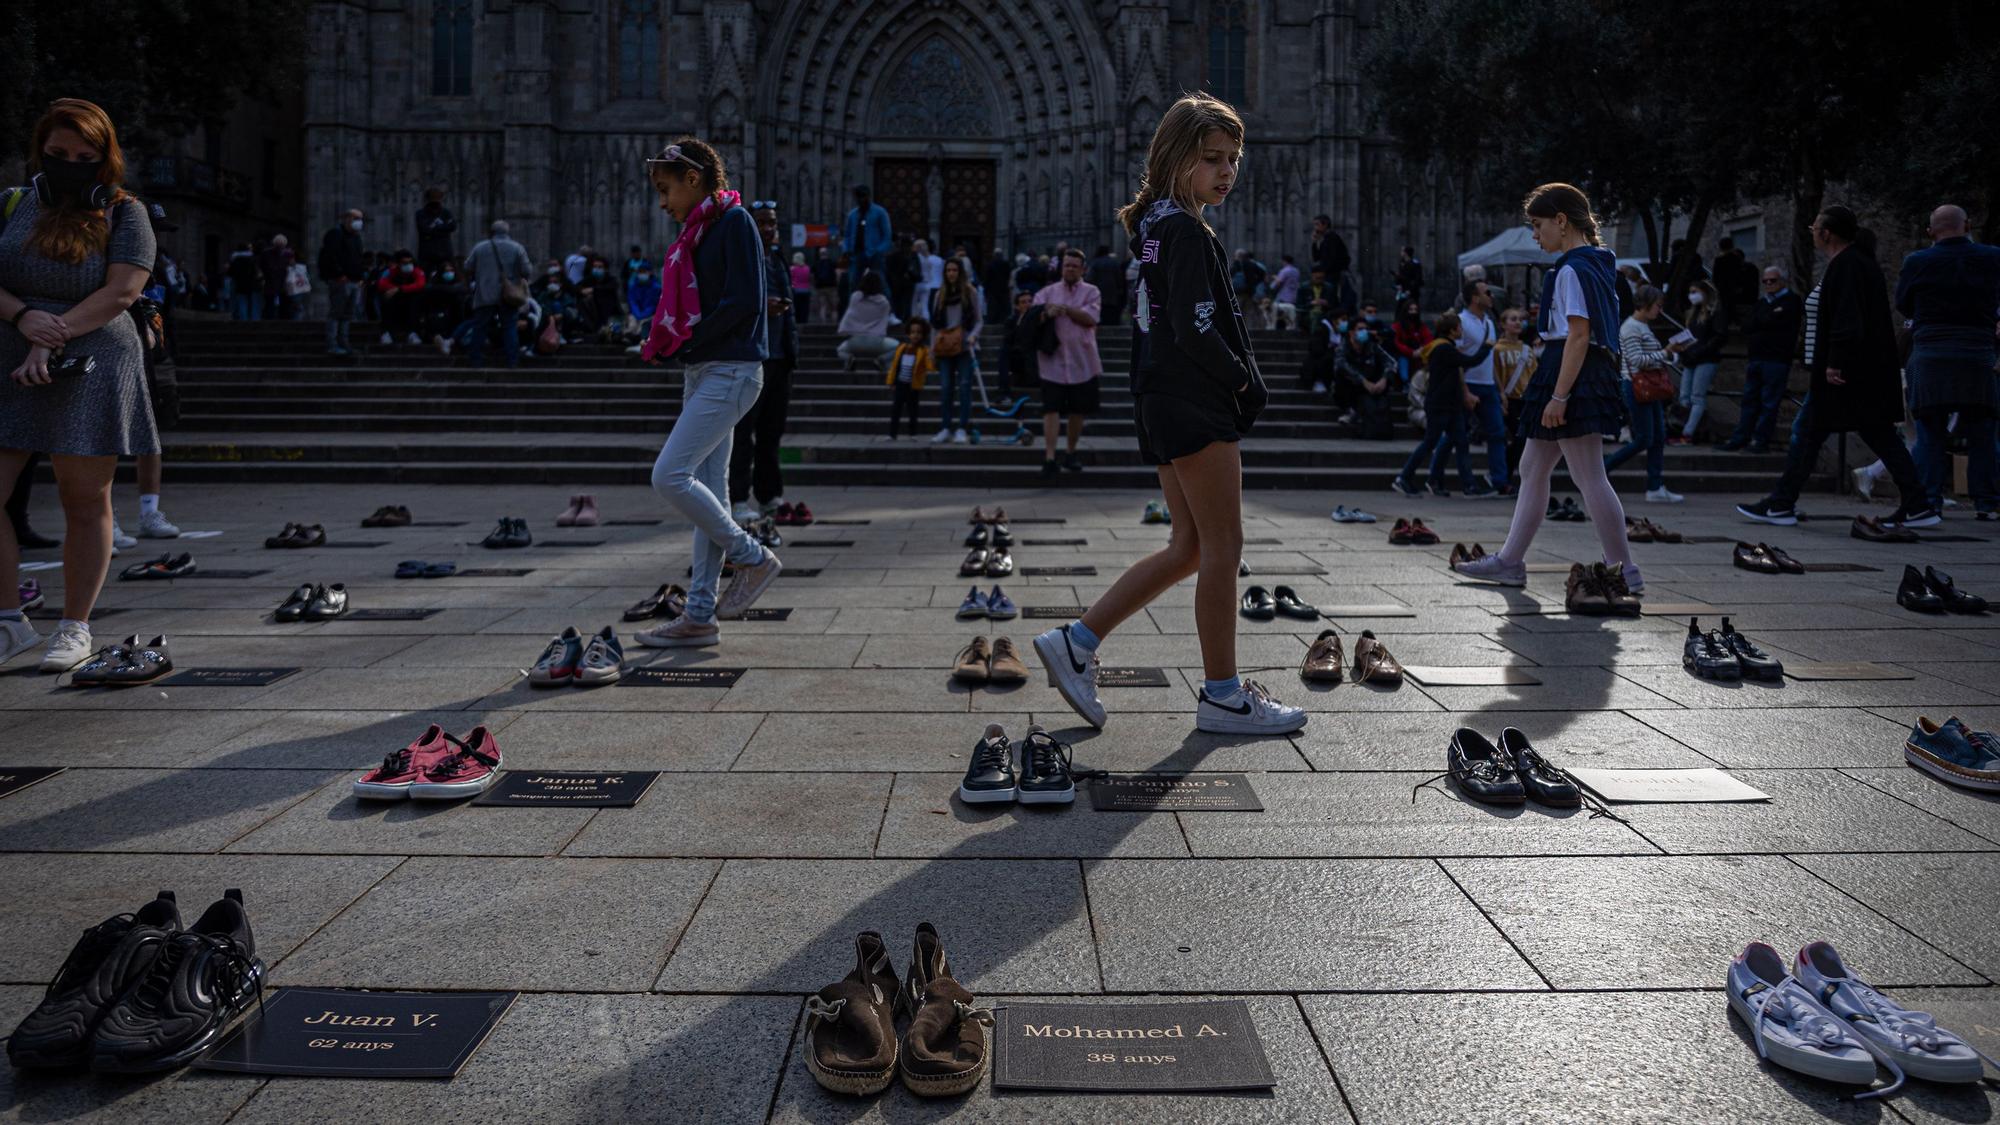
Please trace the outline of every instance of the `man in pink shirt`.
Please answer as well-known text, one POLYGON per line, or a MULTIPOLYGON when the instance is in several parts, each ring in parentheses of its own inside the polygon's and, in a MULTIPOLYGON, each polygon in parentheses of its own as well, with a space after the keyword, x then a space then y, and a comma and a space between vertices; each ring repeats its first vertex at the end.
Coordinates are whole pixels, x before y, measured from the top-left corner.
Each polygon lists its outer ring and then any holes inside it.
POLYGON ((1102 366, 1095 337, 1103 300, 1099 288, 1083 280, 1086 259, 1080 250, 1068 249, 1061 258, 1061 280, 1044 286, 1033 299, 1045 319, 1053 322, 1059 346, 1054 353, 1038 353, 1046 457, 1042 472, 1045 477, 1057 475, 1064 466, 1073 472, 1083 469, 1077 451, 1085 416, 1098 412, 1102 366), (1055 452, 1059 415, 1068 415, 1066 455, 1060 463, 1055 452))

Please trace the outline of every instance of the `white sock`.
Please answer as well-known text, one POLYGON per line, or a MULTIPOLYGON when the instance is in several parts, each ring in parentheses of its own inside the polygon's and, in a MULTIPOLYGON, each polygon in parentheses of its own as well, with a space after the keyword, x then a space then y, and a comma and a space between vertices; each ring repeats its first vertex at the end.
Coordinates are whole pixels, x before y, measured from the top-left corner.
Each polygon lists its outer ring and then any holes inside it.
POLYGON ((140 498, 140 512, 142 517, 158 513, 159 507, 159 493, 141 493, 140 498))
POLYGON ((82 630, 87 636, 90 632, 90 628, 87 621, 79 621, 65 617, 60 620, 58 627, 58 631, 74 626, 82 630))
POLYGON ((9 621, 21 621, 25 620, 25 615, 23 611, 17 608, 10 610, 0 610, 0 620, 9 621))

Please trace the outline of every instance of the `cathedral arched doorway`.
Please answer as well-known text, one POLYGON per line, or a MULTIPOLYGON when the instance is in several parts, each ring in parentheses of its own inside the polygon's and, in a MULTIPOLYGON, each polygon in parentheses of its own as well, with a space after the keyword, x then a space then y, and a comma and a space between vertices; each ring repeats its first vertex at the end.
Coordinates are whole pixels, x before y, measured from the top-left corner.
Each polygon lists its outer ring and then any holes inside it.
POLYGON ((995 243, 997 220, 998 147, 993 140, 998 112, 991 95, 993 78, 983 67, 969 60, 962 45, 935 27, 917 36, 889 65, 895 80, 881 84, 869 118, 875 198, 889 211, 895 231, 928 240, 938 253, 963 244, 974 262, 982 262, 995 243))

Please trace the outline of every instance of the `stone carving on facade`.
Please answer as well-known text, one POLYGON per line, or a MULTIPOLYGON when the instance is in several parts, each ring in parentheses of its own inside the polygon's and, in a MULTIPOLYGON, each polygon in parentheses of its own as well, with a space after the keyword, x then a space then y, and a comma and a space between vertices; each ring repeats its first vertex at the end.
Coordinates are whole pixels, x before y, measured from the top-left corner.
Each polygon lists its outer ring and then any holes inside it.
POLYGON ((964 59, 959 51, 941 36, 933 36, 900 62, 885 80, 886 96, 880 101, 875 120, 879 136, 953 137, 987 137, 994 132, 993 110, 984 88, 984 76, 964 59))

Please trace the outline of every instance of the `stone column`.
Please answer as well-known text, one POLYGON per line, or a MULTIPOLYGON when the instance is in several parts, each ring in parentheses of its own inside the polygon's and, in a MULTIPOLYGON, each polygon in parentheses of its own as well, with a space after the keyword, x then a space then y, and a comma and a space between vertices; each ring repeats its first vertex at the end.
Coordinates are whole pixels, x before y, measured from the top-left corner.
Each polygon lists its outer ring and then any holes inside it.
POLYGON ((1321 65, 1316 66, 1311 94, 1314 126, 1308 181, 1319 197, 1307 202, 1311 214, 1326 212, 1354 255, 1354 272, 1365 279, 1375 264, 1365 259, 1360 230, 1361 198, 1360 130, 1364 121, 1356 59, 1359 42, 1354 0, 1319 0, 1312 24, 1321 65))
MULTIPOLYGON (((365 206, 370 183, 365 139, 369 132, 372 83, 367 3, 363 0, 318 0, 308 12, 307 40, 315 48, 307 52, 304 91, 304 133, 305 163, 310 172, 305 181, 304 225, 296 250, 312 272, 314 288, 307 304, 310 315, 325 316, 329 297, 316 272, 320 240, 347 207, 365 206)), ((185 262, 199 262, 198 256, 185 246, 185 262)))
POLYGON ((555 139, 550 98, 554 15, 546 0, 520 0, 512 8, 508 30, 502 99, 507 109, 502 135, 503 187, 500 204, 514 236, 537 263, 548 257, 561 258, 567 249, 556 241, 573 233, 556 229, 553 202, 555 139))

